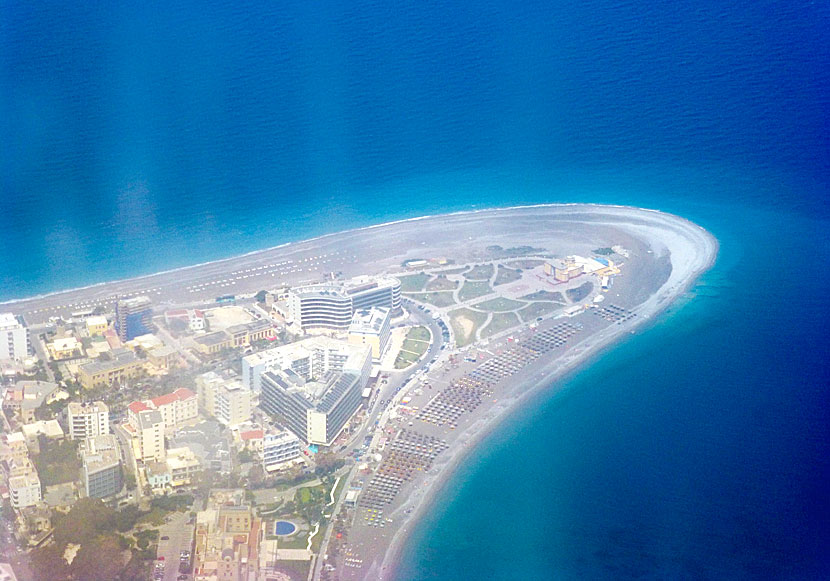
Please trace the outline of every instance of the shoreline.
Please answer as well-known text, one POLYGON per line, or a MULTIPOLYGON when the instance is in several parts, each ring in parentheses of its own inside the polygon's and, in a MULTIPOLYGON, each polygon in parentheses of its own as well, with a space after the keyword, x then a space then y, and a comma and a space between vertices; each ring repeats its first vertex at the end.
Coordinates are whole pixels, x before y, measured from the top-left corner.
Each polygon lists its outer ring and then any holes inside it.
POLYGON ((0 300, 0 307, 11 306, 31 301, 55 298, 61 295, 97 289, 107 286, 148 281, 156 277, 160 277, 207 267, 213 267, 226 263, 260 256, 296 245, 312 243, 343 235, 348 235, 420 221, 495 212, 505 212, 538 208, 567 208, 584 207, 597 209, 610 208, 621 210, 633 210, 655 213, 676 218, 702 228, 682 217, 655 209, 630 206, 572 202, 574 203, 549 203, 473 209, 440 214, 428 214, 323 234, 305 239, 288 241, 280 244, 222 258, 214 259, 183 266, 160 270, 152 273, 113 279, 76 287, 72 287, 29 295, 23 297, 0 300))
MULTIPOLYGON (((451 484, 462 464, 476 454, 486 437, 504 425, 519 408, 531 402, 559 396, 566 390, 555 384, 580 372, 606 353, 623 342, 630 333, 642 331, 656 325, 660 316, 679 299, 684 296, 700 277, 714 265, 719 251, 719 241, 703 228, 681 217, 654 210, 635 208, 642 211, 654 212, 662 216, 677 219, 701 230, 709 244, 704 259, 671 285, 672 277, 637 308, 640 319, 627 324, 618 329, 611 327, 596 335, 584 339, 569 349, 573 354, 562 360, 554 360, 528 378, 516 385, 506 397, 512 399, 508 405, 499 408, 493 417, 480 419, 460 435, 464 445, 448 449, 449 457, 436 476, 426 486, 418 499, 416 493, 404 506, 413 508, 412 514, 405 520, 405 525, 396 530, 381 560, 379 570, 370 569, 366 578, 373 574, 379 579, 386 581, 395 580, 400 568, 404 546, 437 503, 439 495, 451 484)), ((675 264, 672 260, 672 273, 675 274, 675 264)))

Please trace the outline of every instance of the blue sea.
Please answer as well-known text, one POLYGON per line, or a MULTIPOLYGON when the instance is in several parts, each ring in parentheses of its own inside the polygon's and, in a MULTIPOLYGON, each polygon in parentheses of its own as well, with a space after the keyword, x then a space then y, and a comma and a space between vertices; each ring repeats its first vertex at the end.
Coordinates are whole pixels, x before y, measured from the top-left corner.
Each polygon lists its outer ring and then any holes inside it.
POLYGON ((349 227, 448 211, 541 202, 592 202, 636 205, 678 213, 709 229, 722 243, 718 262, 684 298, 653 324, 554 386, 498 429, 447 485, 441 499, 406 544, 399 579, 818 579, 830 577, 830 176, 830 4, 821 1, 579 2, 252 2, 2 2, 0 8, 0 301, 210 260, 349 227))

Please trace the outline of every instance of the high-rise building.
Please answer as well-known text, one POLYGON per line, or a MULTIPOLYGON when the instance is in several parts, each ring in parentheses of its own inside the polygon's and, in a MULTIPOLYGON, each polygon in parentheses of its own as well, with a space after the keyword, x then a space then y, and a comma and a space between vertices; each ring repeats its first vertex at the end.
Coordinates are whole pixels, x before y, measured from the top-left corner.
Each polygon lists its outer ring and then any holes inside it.
POLYGON ((399 313, 401 308, 401 284, 398 279, 390 277, 360 277, 344 283, 328 283, 294 288, 289 291, 289 312, 292 323, 303 329, 344 330, 348 329, 355 311, 372 307, 381 307, 390 309, 393 315, 399 313))
POLYGON ((116 330, 121 341, 128 341, 133 339, 138 336, 154 332, 154 327, 152 321, 152 302, 147 296, 141 296, 126 299, 119 299, 116 303, 116 318, 115 322, 116 330))
POLYGON ((165 427, 164 419, 159 411, 149 409, 141 411, 130 418, 129 426, 133 435, 133 446, 136 459, 145 463, 150 462, 164 462, 166 458, 166 452, 164 435, 165 427))
POLYGON ((121 491, 124 482, 121 461, 121 455, 118 443, 115 436, 110 434, 104 434, 85 439, 81 444, 80 449, 82 460, 82 476, 86 495, 91 498, 105 498, 116 495, 121 491))
POLYGON ((69 427, 69 435, 71 440, 78 440, 109 433, 109 408, 101 401, 94 402, 83 402, 85 403, 71 402, 67 408, 67 419, 69 427))
POLYGON ((28 341, 27 330, 17 319, 12 313, 0 313, 0 360, 14 360, 18 361, 22 360, 28 356, 28 341))
POLYGON ((367 345, 355 345, 325 337, 315 337, 273 349, 274 356, 258 379, 262 388, 260 406, 304 441, 313 444, 330 445, 360 405, 362 390, 368 380, 372 365, 371 350, 367 345))
POLYGON ((206 414, 214 417, 223 424, 229 427, 233 427, 250 420, 252 408, 252 392, 239 381, 224 379, 214 372, 208 372, 197 377, 196 381, 199 400, 206 414))

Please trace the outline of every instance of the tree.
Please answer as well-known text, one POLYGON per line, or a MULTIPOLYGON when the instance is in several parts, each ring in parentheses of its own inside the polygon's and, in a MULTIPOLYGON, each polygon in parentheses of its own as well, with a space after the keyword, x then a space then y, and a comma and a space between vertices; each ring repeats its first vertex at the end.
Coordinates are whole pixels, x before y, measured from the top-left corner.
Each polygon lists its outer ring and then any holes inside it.
POLYGON ((116 578, 125 564, 124 554, 117 539, 112 536, 102 536, 82 545, 70 567, 75 578, 93 581, 110 581, 116 578))
POLYGON ((62 548, 55 544, 49 544, 38 548, 32 551, 30 555, 30 562, 32 570, 36 579, 47 579, 55 581, 68 581, 70 578, 70 571, 68 566, 62 555, 62 548))

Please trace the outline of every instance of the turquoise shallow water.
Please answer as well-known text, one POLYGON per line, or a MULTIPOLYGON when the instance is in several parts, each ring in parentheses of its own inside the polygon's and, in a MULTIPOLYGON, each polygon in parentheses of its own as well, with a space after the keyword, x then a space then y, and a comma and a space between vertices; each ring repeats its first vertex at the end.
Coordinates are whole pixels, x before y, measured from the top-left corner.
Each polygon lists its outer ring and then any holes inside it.
POLYGON ((710 229, 723 244, 718 262, 684 302, 648 331, 635 336, 568 380, 563 395, 545 398, 504 425, 449 485, 449 496, 415 534, 404 557, 402 579, 697 578, 820 578, 828 576, 828 418, 828 285, 830 152, 830 9, 826 3, 761 1, 749 5, 708 1, 687 5, 589 0, 582 2, 413 3, 327 2, 289 6, 253 2, 76 4, 37 2, 3 4, 0 31, 0 301, 203 261, 341 229, 431 213, 526 203, 589 202, 638 205, 678 213, 710 229))

